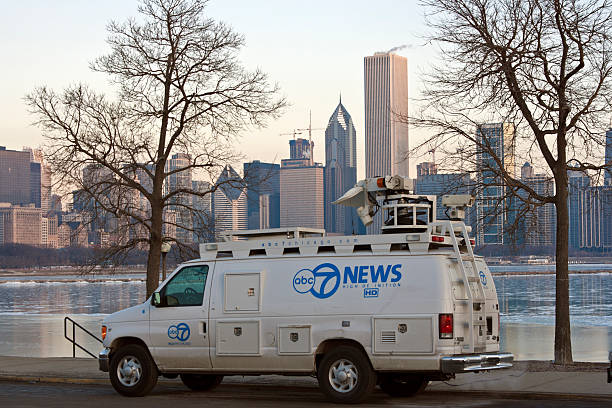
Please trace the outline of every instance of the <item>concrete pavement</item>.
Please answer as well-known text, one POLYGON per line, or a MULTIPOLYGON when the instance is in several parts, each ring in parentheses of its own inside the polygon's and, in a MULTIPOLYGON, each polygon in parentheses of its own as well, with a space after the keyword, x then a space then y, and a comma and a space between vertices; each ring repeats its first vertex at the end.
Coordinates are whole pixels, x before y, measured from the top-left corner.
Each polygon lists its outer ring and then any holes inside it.
MULTIPOLYGON (((432 382, 426 389, 430 392, 462 392, 478 394, 485 393, 501 395, 557 396, 564 396, 578 398, 592 397, 612 399, 612 384, 607 384, 606 363, 577 363, 568 367, 560 367, 547 362, 516 362, 512 369, 481 373, 469 373, 457 375, 456 379, 445 382, 432 382)), ((109 384, 108 374, 98 370, 97 360, 90 358, 36 358, 0 356, 0 380, 14 381, 86 384, 109 384)), ((233 376, 224 378, 224 384, 267 385, 302 387, 316 387, 316 379, 309 377, 290 377, 271 375, 263 376, 233 376)), ((160 380, 164 382, 177 382, 178 380, 160 380)))

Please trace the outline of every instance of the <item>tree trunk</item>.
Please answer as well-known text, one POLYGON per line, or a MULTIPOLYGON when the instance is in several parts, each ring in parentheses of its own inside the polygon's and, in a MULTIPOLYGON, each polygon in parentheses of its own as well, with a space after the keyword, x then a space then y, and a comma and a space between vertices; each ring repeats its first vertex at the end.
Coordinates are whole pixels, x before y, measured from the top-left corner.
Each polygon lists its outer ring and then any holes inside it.
POLYGON ((148 299, 158 286, 159 282, 160 261, 162 238, 161 234, 162 228, 162 211, 160 207, 152 204, 151 224, 150 241, 150 247, 148 256, 147 267, 146 290, 146 298, 148 299))
POLYGON ((570 364, 573 360, 572 354, 570 320, 569 295, 568 252, 569 214, 568 213, 568 191, 567 172, 564 168, 555 173, 556 189, 556 200, 555 204, 557 213, 556 240, 556 286, 555 329, 554 360, 556 364, 570 364))

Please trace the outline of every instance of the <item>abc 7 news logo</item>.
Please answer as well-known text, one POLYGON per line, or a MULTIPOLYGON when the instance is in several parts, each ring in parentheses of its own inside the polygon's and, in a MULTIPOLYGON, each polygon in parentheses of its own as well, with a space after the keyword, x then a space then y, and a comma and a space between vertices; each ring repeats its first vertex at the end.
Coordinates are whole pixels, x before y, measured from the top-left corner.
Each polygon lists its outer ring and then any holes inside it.
POLYGON ((301 270, 296 273, 293 279, 293 289, 301 294, 310 293, 317 298, 322 299, 328 298, 336 292, 340 284, 341 276, 338 268, 334 265, 330 263, 324 263, 311 270, 306 268, 301 270))

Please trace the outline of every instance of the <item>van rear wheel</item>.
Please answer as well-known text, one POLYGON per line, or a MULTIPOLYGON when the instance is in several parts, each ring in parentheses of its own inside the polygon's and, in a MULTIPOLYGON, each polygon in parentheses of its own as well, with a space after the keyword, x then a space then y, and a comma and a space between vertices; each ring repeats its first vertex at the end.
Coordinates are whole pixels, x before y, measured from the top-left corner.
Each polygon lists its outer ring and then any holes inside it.
POLYGON ((409 374, 405 375, 387 375, 381 378, 379 386, 384 392, 393 397, 405 397, 412 396, 424 390, 429 382, 422 375, 416 374, 409 374))
POLYGON ((185 386, 194 391, 207 391, 212 389, 216 387, 221 383, 223 379, 222 375, 193 374, 192 374, 181 374, 180 377, 185 386))
POLYGON ((119 393, 125 396, 132 397, 140 397, 146 395, 153 389, 157 382, 158 376, 158 371, 153 360, 146 349, 139 345, 135 344, 130 344, 120 348, 112 354, 110 365, 109 374, 111 383, 114 389, 119 393))
POLYGON ((359 403, 371 393, 376 383, 376 374, 373 370, 368 359, 361 350, 350 346, 340 346, 325 354, 319 365, 317 375, 319 387, 329 400, 338 403, 359 403))

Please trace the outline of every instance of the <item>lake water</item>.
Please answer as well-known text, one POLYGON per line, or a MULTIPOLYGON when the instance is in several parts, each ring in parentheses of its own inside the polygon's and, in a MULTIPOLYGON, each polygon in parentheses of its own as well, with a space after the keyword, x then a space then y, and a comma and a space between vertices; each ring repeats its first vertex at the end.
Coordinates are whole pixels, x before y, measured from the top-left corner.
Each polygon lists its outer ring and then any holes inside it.
MULTIPOLYGON (((88 277, 72 276, 52 277, 40 276, 0 278, 0 355, 43 357, 72 356, 72 346, 63 337, 63 319, 67 315, 98 335, 101 321, 106 315, 145 301, 145 287, 142 275, 127 276, 104 276, 88 277)), ((501 276, 497 274, 494 278, 500 303, 501 323, 501 350, 513 352, 518 360, 534 359, 549 360, 553 359, 555 280, 551 275, 501 276)), ((608 361, 608 351, 612 350, 612 273, 599 273, 595 274, 576 274, 570 276, 570 301, 574 360, 579 361, 608 361)), ((77 332, 77 340, 95 351, 100 349, 100 345, 77 332)), ((493 271, 502 272, 501 267, 495 267, 493 271)))

